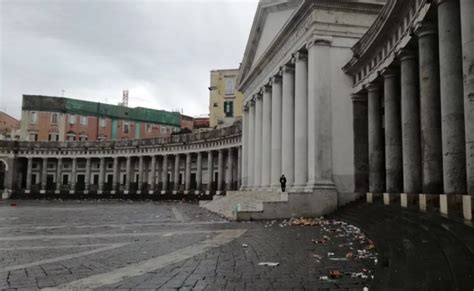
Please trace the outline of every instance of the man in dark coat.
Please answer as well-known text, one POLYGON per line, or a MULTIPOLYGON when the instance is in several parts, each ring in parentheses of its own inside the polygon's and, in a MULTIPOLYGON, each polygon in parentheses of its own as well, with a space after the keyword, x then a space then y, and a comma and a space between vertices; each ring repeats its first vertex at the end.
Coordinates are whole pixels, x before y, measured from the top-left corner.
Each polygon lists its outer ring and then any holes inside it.
POLYGON ((281 191, 284 192, 285 192, 286 186, 286 178, 283 173, 281 177, 280 176, 281 191))

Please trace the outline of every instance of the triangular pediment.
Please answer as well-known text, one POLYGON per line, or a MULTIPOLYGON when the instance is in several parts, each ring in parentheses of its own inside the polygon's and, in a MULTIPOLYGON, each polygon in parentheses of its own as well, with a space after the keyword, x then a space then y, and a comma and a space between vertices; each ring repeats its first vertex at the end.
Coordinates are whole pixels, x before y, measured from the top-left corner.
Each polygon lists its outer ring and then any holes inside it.
POLYGON ((240 80, 258 63, 279 33, 282 30, 297 8, 303 1, 299 0, 260 0, 257 9, 253 23, 242 63, 240 75, 240 80))

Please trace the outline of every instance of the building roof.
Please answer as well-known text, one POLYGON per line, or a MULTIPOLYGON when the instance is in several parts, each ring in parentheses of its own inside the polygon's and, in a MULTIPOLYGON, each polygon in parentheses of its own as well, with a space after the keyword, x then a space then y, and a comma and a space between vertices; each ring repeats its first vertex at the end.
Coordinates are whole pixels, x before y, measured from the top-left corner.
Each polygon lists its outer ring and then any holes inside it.
POLYGON ((180 113, 154 109, 139 107, 132 108, 96 102, 87 101, 69 98, 37 95, 23 95, 23 99, 22 110, 53 111, 67 113, 105 117, 113 119, 121 119, 163 124, 175 126, 180 126, 180 113))

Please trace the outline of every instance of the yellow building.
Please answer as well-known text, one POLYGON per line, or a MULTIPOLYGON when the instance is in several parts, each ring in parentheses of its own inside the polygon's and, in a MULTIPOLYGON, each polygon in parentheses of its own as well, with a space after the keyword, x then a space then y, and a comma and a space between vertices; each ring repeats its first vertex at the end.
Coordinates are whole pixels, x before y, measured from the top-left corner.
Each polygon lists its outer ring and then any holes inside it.
POLYGON ((239 71, 238 69, 229 69, 225 70, 211 70, 211 80, 209 89, 210 91, 210 102, 209 106, 210 118, 210 127, 219 127, 230 126, 236 121, 240 121, 242 117, 242 105, 243 97, 242 93, 236 90, 236 81, 239 71))

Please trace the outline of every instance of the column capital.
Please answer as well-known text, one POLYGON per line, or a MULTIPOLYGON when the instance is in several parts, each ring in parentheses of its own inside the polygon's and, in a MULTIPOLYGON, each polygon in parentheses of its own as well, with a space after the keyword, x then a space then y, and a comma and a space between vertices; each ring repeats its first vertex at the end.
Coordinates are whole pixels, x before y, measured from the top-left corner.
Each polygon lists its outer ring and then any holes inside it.
POLYGON ((332 37, 330 36, 319 35, 313 34, 308 40, 306 44, 306 48, 309 49, 313 46, 331 46, 333 41, 332 37))
POLYGON ((269 93, 267 92, 271 92, 272 87, 271 87, 270 83, 265 84, 262 88, 261 93, 262 91, 262 94, 266 92, 269 93))
POLYGON ((283 65, 280 69, 280 75, 283 75, 283 73, 293 73, 295 71, 294 66, 291 66, 290 64, 287 64, 283 65))
POLYGON ((257 101, 262 99, 263 90, 262 88, 259 92, 254 95, 255 100, 257 101))
POLYGON ((438 33, 437 26, 434 24, 430 22, 426 21, 419 21, 414 25, 412 29, 413 33, 419 37, 423 37, 427 35, 431 35, 436 34, 438 33))
POLYGON ((367 102, 367 96, 366 94, 358 93, 353 93, 352 95, 351 93, 351 98, 352 102, 367 102))
POLYGON ((381 90, 381 85, 377 82, 373 82, 369 83, 369 84, 365 86, 365 89, 369 92, 377 91, 381 90))
POLYGON ((396 78, 399 74, 398 70, 392 67, 387 67, 383 69, 378 73, 385 79, 394 78, 396 78))
POLYGON ((292 57, 292 63, 294 64, 297 62, 295 61, 303 60, 307 60, 307 54, 303 52, 299 51, 295 53, 294 53, 292 57))
POLYGON ((270 77, 270 81, 269 84, 272 85, 276 83, 280 83, 282 79, 280 75, 278 73, 277 75, 270 77))
POLYGON ((415 59, 417 58, 417 53, 415 50, 407 49, 400 49, 400 50, 396 52, 397 59, 398 57, 402 62, 406 60, 415 59))

